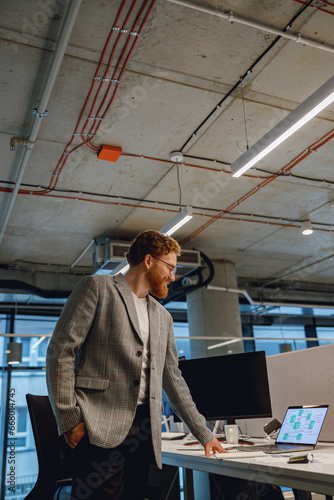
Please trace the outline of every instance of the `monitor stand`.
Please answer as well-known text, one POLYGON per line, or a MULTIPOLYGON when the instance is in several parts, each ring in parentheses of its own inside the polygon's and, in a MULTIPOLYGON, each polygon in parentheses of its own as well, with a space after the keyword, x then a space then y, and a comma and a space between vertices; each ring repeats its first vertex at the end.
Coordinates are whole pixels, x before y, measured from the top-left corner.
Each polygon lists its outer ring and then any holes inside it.
MULTIPOLYGON (((215 437, 220 437, 218 438, 225 437, 224 426, 225 425, 221 423, 222 421, 220 420, 216 420, 214 424, 213 431, 212 431, 215 437)), ((225 422, 228 425, 232 425, 236 424, 236 423, 235 419, 227 419, 223 421, 225 422)))
POLYGON ((225 434, 223 430, 223 425, 222 425, 220 420, 216 420, 213 429, 213 433, 216 438, 224 438, 225 436, 225 434))

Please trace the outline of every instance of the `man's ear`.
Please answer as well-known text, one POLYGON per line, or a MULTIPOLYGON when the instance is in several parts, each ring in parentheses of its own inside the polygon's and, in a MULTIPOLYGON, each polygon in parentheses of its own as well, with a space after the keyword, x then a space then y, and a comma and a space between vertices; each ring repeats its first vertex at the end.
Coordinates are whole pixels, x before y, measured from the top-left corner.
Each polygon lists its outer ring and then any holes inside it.
POLYGON ((152 263, 152 259, 153 260, 151 255, 150 254, 146 254, 143 262, 146 269, 149 269, 152 263))

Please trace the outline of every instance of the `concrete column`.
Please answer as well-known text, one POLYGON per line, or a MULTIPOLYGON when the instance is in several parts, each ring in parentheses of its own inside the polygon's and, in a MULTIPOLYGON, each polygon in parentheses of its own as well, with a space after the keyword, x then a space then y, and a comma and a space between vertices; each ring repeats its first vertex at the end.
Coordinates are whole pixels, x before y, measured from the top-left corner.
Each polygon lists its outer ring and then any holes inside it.
MULTIPOLYGON (((187 295, 189 334, 192 337, 212 336, 225 337, 233 336, 242 338, 242 331, 239 307, 239 298, 237 293, 208 290, 205 288, 201 288, 187 295)), ((191 340, 191 357, 193 358, 235 353, 243 352, 244 350, 242 341, 229 344, 209 351, 206 347, 225 341, 222 337, 216 340, 191 340)), ((237 281, 234 263, 226 260, 214 260, 213 263, 215 271, 215 275, 210 285, 237 289, 237 281)))

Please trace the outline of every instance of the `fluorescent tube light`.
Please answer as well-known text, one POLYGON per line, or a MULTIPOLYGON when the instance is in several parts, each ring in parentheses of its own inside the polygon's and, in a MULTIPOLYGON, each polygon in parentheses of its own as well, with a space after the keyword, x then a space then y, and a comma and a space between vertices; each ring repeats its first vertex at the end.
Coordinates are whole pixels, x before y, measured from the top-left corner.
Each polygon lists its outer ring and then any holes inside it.
POLYGON ((39 337, 41 338, 35 342, 31 348, 31 351, 34 351, 38 345, 44 341, 46 337, 45 336, 41 336, 43 337, 39 337))
POLYGON ((334 75, 323 85, 280 122, 270 131, 234 162, 231 166, 232 177, 239 177, 263 158, 309 121, 332 103, 334 102, 334 75))
POLYGON ((241 341, 241 339, 235 339, 226 341, 216 344, 212 345, 207 347, 207 350, 211 350, 214 349, 231 344, 236 343, 241 341))
POLYGON ((184 208, 159 230, 159 232, 163 233, 169 236, 170 236, 174 233, 187 222, 193 217, 193 212, 192 207, 188 206, 184 208))

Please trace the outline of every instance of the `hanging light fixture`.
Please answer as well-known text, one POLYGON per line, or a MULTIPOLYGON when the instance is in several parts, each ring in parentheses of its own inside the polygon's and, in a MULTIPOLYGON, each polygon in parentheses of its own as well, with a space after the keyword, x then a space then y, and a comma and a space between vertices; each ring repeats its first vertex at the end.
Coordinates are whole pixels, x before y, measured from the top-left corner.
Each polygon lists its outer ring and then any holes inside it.
POLYGON ((169 236, 173 234, 193 217, 193 211, 192 207, 188 206, 184 208, 159 230, 159 232, 163 233, 169 236))
POLYGON ((334 75, 324 84, 272 129, 236 160, 231 166, 232 177, 239 177, 258 162, 262 159, 314 117, 334 102, 334 75))
POLYGON ((305 235, 310 235, 314 232, 313 231, 312 225, 310 220, 306 220, 308 221, 304 221, 302 225, 302 234, 305 235))
POLYGON ((19 364, 22 360, 22 343, 16 342, 9 342, 7 345, 5 353, 6 353, 7 357, 6 357, 8 365, 19 364))

